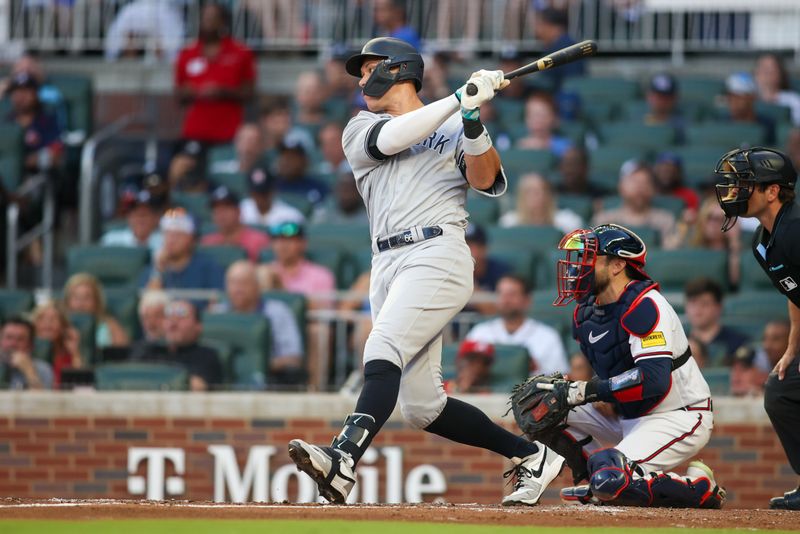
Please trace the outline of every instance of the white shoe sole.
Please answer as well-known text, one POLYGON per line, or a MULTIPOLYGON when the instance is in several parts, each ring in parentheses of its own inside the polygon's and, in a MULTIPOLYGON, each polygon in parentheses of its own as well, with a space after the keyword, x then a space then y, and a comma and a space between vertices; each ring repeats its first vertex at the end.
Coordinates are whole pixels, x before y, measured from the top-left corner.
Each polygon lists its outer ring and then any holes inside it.
POLYGON ((560 457, 553 463, 560 462, 555 475, 546 482, 541 485, 543 486, 542 493, 535 499, 506 499, 502 501, 502 506, 534 506, 538 504, 541 496, 552 481, 560 475, 565 466, 565 458, 560 457))
POLYGON ((320 495, 333 504, 345 504, 347 496, 342 494, 326 481, 326 474, 321 466, 316 463, 311 455, 303 447, 304 443, 299 440, 291 440, 288 447, 290 457, 300 471, 305 473, 314 480, 318 487, 320 495))

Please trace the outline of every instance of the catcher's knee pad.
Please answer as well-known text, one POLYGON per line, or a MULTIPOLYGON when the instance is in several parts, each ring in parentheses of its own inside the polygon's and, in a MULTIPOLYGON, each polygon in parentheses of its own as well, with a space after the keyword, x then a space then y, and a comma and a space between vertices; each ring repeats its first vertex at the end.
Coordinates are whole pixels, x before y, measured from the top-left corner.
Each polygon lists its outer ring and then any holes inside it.
POLYGON ((603 501, 615 500, 631 483, 632 475, 628 461, 624 454, 614 448, 598 450, 589 457, 587 465, 590 474, 589 485, 593 495, 603 501))

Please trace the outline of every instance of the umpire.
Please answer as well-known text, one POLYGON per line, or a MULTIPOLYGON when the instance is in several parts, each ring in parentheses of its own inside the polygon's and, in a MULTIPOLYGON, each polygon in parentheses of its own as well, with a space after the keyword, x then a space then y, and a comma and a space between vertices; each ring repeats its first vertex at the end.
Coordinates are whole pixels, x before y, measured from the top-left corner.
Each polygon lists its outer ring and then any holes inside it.
MULTIPOLYGON (((773 370, 766 383, 764 403, 767 412, 794 471, 800 475, 800 357, 800 242, 800 204, 796 201, 795 188, 797 174, 789 158, 779 151, 760 147, 737 149, 725 154, 718 162, 715 173, 720 180, 716 185, 717 198, 726 218, 721 230, 726 231, 733 227, 738 217, 756 217, 760 223, 753 238, 752 249, 756 259, 776 288, 788 298, 788 310, 791 326, 787 350, 773 370)), ((800 487, 770 500, 770 508, 800 510, 800 487)))

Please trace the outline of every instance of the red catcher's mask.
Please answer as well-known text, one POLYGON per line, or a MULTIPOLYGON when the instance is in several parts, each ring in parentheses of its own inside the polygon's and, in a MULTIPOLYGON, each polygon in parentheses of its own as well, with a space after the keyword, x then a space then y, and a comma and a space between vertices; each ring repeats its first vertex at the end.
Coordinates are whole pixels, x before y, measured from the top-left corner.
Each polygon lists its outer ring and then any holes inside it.
POLYGON ((567 234, 558 245, 559 250, 565 251, 565 258, 558 260, 557 271, 558 296, 552 304, 556 306, 563 306, 575 300, 580 301, 587 297, 593 289, 594 281, 594 270, 598 253, 598 238, 591 230, 580 229, 567 234))

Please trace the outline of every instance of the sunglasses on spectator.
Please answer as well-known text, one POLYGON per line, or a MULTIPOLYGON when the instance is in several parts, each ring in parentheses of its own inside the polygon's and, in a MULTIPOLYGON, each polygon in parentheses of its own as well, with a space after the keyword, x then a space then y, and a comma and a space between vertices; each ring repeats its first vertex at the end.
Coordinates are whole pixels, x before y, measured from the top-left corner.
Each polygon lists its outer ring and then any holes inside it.
POLYGON ((175 304, 168 304, 164 311, 166 317, 175 317, 182 318, 190 316, 192 313, 190 306, 182 303, 175 304))
POLYGON ((268 232, 271 237, 294 237, 303 235, 303 228, 301 224, 290 222, 269 227, 268 232))

